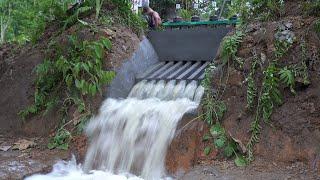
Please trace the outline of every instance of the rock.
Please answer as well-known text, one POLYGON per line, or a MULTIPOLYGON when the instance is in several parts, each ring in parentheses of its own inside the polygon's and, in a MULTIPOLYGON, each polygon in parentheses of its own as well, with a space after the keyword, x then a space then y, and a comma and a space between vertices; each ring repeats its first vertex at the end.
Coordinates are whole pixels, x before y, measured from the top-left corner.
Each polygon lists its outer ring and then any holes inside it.
POLYGON ((295 39, 295 35, 294 32, 293 32, 289 30, 283 30, 285 31, 277 32, 274 37, 279 41, 286 41, 291 44, 292 44, 295 39))
POLYGON ((11 148, 14 150, 25 150, 29 148, 33 147, 37 144, 33 141, 31 141, 24 139, 22 139, 14 143, 14 146, 11 148))
POLYGON ((114 38, 116 36, 116 32, 112 30, 108 29, 102 29, 102 32, 105 33, 106 36, 110 38, 114 38))
POLYGON ((0 150, 2 151, 6 151, 5 152, 9 150, 12 146, 0 146, 0 150))
POLYGON ((287 30, 288 29, 292 29, 293 28, 293 24, 294 23, 288 22, 284 24, 287 30))

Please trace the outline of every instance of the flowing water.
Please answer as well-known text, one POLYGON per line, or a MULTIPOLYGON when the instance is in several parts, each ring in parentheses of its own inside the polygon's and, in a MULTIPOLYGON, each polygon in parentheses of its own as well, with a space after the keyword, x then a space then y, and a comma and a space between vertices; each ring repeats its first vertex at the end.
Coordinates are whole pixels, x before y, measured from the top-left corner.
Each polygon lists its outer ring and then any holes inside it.
POLYGON ((127 99, 120 100, 114 99, 106 99, 100 109, 99 114, 91 119, 86 129, 86 133, 90 139, 90 143, 83 166, 76 164, 75 160, 68 162, 60 162, 54 166, 54 170, 50 174, 33 176, 27 179, 114 179, 166 179, 165 168, 165 159, 167 148, 173 138, 179 121, 184 114, 197 108, 203 93, 203 88, 197 85, 196 80, 189 83, 183 81, 177 82, 174 80, 168 82, 162 81, 142 81, 135 85, 131 91, 127 99))

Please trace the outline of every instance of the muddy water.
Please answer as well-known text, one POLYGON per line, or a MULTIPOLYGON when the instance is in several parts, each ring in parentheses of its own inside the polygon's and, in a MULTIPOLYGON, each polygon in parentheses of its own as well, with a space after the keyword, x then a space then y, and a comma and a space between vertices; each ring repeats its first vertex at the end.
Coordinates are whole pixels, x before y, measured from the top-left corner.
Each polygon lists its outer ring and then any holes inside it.
POLYGON ((100 109, 99 114, 91 119, 86 129, 86 133, 90 139, 91 143, 87 152, 85 161, 83 166, 77 165, 74 159, 68 162, 62 161, 55 165, 52 172, 46 175, 35 175, 27 179, 128 179, 171 179, 166 176, 165 167, 165 159, 167 148, 174 136, 177 124, 184 114, 197 108, 203 92, 203 88, 199 88, 196 80, 186 84, 186 81, 177 82, 173 80, 168 82, 142 81, 135 86, 130 93, 128 99, 119 100, 110 98, 105 100, 100 109))

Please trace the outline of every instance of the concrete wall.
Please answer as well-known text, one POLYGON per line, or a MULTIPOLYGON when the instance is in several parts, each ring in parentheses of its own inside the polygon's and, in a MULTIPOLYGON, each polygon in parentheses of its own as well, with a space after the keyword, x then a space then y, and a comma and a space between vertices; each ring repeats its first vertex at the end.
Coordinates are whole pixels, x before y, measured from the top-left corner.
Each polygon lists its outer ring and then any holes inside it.
POLYGON ((219 26, 217 27, 197 27, 177 29, 166 29, 162 31, 151 31, 148 36, 157 53, 159 57, 160 61, 212 61, 215 57, 218 49, 222 40, 226 35, 226 34, 232 30, 232 27, 219 26))
POLYGON ((151 66, 159 61, 158 59, 159 59, 153 47, 149 41, 145 36, 142 41, 140 43, 139 48, 133 53, 132 57, 125 61, 125 62, 120 68, 116 70, 116 76, 113 80, 111 84, 109 86, 107 90, 106 97, 115 98, 126 98, 134 84, 138 82, 136 82, 137 75, 142 73, 144 72, 151 66))

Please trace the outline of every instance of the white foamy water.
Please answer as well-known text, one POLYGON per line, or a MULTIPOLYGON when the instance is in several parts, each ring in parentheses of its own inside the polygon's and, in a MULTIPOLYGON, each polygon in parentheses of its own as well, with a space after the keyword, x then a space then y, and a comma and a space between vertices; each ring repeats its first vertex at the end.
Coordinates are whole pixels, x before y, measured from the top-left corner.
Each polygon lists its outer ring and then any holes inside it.
POLYGON ((46 175, 36 175, 28 178, 28 180, 39 179, 64 179, 68 180, 79 179, 140 179, 152 180, 166 179, 165 164, 165 158, 167 149, 173 138, 179 121, 184 114, 197 108, 203 93, 203 87, 197 86, 197 82, 193 81, 188 84, 184 81, 177 82, 173 80, 168 82, 162 81, 157 82, 153 81, 142 81, 134 86, 127 99, 121 100, 113 99, 109 98, 104 101, 100 109, 99 114, 91 119, 86 129, 86 133, 90 139, 90 143, 83 166, 76 164, 75 160, 68 162, 60 162, 54 166, 53 171, 46 175))
POLYGON ((51 173, 44 175, 34 175, 30 177, 26 178, 26 180, 107 180, 143 180, 143 179, 131 174, 122 174, 116 175, 110 172, 106 171, 97 170, 93 170, 88 173, 85 173, 82 169, 81 165, 77 165, 76 162, 75 158, 73 157, 71 161, 68 162, 64 161, 60 161, 53 166, 53 169, 51 173))

